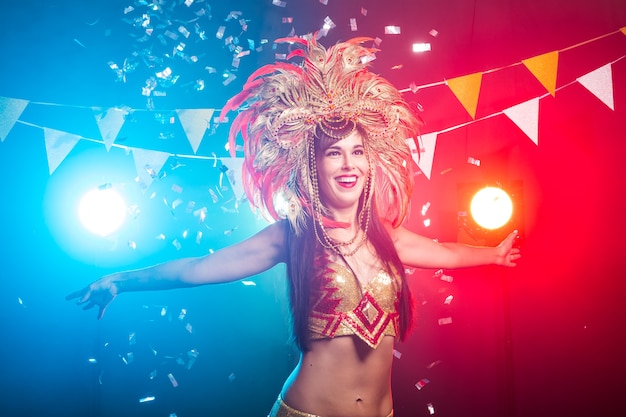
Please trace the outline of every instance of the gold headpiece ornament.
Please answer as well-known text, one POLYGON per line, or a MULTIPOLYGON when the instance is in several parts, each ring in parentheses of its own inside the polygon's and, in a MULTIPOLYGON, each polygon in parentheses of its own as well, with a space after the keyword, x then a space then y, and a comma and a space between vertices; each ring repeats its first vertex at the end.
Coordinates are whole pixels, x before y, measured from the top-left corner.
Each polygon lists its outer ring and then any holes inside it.
POLYGON ((397 226, 402 222, 407 212, 412 184, 411 165, 411 153, 406 141, 416 137, 421 123, 397 89, 385 79, 371 72, 367 68, 377 50, 362 46, 369 38, 355 38, 326 49, 313 39, 286 38, 275 41, 292 43, 297 47, 287 58, 303 57, 301 65, 280 62, 263 66, 251 75, 240 93, 230 99, 222 111, 222 116, 233 110, 240 110, 231 126, 229 138, 230 149, 233 154, 237 136, 240 132, 244 142, 243 184, 252 205, 265 211, 274 219, 287 217, 298 233, 304 223, 305 216, 312 215, 312 185, 309 161, 309 144, 314 140, 316 129, 320 129, 327 136, 339 140, 347 136, 357 124, 368 136, 363 138, 374 174, 374 201, 378 215, 397 226), (286 213, 276 208, 276 198, 279 194, 289 204, 286 213))

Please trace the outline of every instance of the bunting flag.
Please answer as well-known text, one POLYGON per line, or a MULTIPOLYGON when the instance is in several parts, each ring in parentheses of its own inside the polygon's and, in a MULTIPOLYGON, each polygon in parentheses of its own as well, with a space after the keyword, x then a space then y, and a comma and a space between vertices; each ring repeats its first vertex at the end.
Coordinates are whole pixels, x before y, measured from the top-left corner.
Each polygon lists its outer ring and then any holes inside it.
POLYGON ((547 53, 524 60, 521 61, 526 67, 549 92, 553 96, 555 96, 558 64, 558 51, 555 51, 547 53))
POLYGON ((407 143, 411 151, 412 158, 416 164, 430 181, 437 138, 437 132, 420 135, 419 138, 419 150, 413 140, 414 139, 407 139, 407 143))
POLYGON ((625 36, 626 34, 626 27, 622 27, 620 30, 625 36))
POLYGON ((138 177, 139 183, 142 187, 144 191, 150 186, 154 178, 158 176, 162 167, 171 154, 165 152, 141 149, 137 148, 132 148, 132 153, 138 177))
POLYGON ((227 168, 226 175, 230 183, 232 189, 238 201, 244 197, 244 188, 242 180, 242 169, 244 158, 232 158, 222 157, 220 159, 223 166, 227 168))
POLYGON ((189 142, 192 147, 194 154, 196 153, 206 131, 210 125, 214 110, 215 109, 187 109, 183 110, 177 110, 178 117, 187 136, 189 142))
POLYGON ((482 73, 475 73, 463 76, 462 76, 447 80, 446 82, 448 86, 470 115, 474 120, 475 116, 482 78, 482 73))
POLYGON ((43 130, 48 163, 49 171, 50 175, 54 172, 59 165, 67 156, 78 142, 82 139, 80 136, 66 132, 44 127, 43 130))
POLYGON ((539 114, 539 98, 535 98, 504 110, 503 113, 511 120, 538 146, 538 131, 539 126, 538 122, 539 114))
POLYGON ((598 98, 613 111, 614 109, 613 83, 612 78, 612 69, 611 64, 607 64, 577 79, 578 82, 598 98))
POLYGON ((3 142, 8 135, 26 107, 29 101, 18 99, 0 97, 0 115, 3 115, 0 119, 0 142, 3 142))
POLYGON ((106 111, 106 113, 102 114, 102 109, 95 108, 93 109, 96 114, 96 121, 107 152, 109 151, 125 121, 125 117, 129 112, 115 108, 111 108, 106 111))

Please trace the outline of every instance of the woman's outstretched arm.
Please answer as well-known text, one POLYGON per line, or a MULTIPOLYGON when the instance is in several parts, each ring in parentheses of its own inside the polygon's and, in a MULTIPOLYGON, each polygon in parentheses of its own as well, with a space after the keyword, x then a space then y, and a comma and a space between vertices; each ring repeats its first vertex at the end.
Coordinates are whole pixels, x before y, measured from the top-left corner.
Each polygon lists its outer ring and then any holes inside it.
POLYGON ((390 231, 394 244, 401 260, 405 265, 422 268, 444 268, 451 269, 493 264, 509 267, 516 267, 516 262, 521 256, 519 249, 513 246, 517 235, 517 231, 512 232, 498 245, 493 247, 473 246, 457 243, 440 243, 428 238, 412 232, 402 227, 390 231))
POLYGON ((123 292, 157 290, 230 282, 258 274, 286 260, 286 249, 285 222, 277 222, 265 228, 251 237, 241 242, 201 257, 179 259, 140 269, 115 273, 102 277, 85 287, 66 296, 67 301, 74 299, 86 310, 95 306, 99 307, 98 319, 102 317, 107 307, 116 296, 123 292))

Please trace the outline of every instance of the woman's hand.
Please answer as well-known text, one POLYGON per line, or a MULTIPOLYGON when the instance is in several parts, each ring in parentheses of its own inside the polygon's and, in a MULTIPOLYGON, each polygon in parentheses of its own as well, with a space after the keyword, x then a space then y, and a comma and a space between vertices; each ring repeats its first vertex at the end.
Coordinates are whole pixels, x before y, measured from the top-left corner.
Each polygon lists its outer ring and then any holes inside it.
POLYGON ((87 303, 83 308, 83 310, 88 310, 95 306, 99 307, 98 319, 102 318, 107 307, 116 297, 118 294, 119 290, 114 281, 112 276, 106 276, 92 283, 83 289, 73 292, 66 296, 66 300, 79 299, 75 302, 78 306, 87 303))
POLYGON ((496 248, 498 255, 496 264, 508 267, 516 267, 516 261, 521 258, 520 250, 513 246, 518 235, 518 231, 516 230, 508 235, 496 248))

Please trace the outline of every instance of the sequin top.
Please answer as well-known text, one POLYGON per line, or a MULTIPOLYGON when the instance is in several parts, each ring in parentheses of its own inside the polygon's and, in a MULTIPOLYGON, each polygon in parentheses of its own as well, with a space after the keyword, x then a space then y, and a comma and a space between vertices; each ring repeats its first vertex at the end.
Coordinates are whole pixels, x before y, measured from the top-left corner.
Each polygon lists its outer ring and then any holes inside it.
POLYGON ((313 278, 311 285, 311 311, 308 321, 309 336, 312 340, 347 335, 356 335, 371 347, 376 348, 385 335, 396 336, 399 332, 399 306, 401 283, 399 276, 389 274, 382 268, 366 285, 362 286, 350 268, 340 262, 333 262, 326 255, 316 257, 316 274, 313 278))

